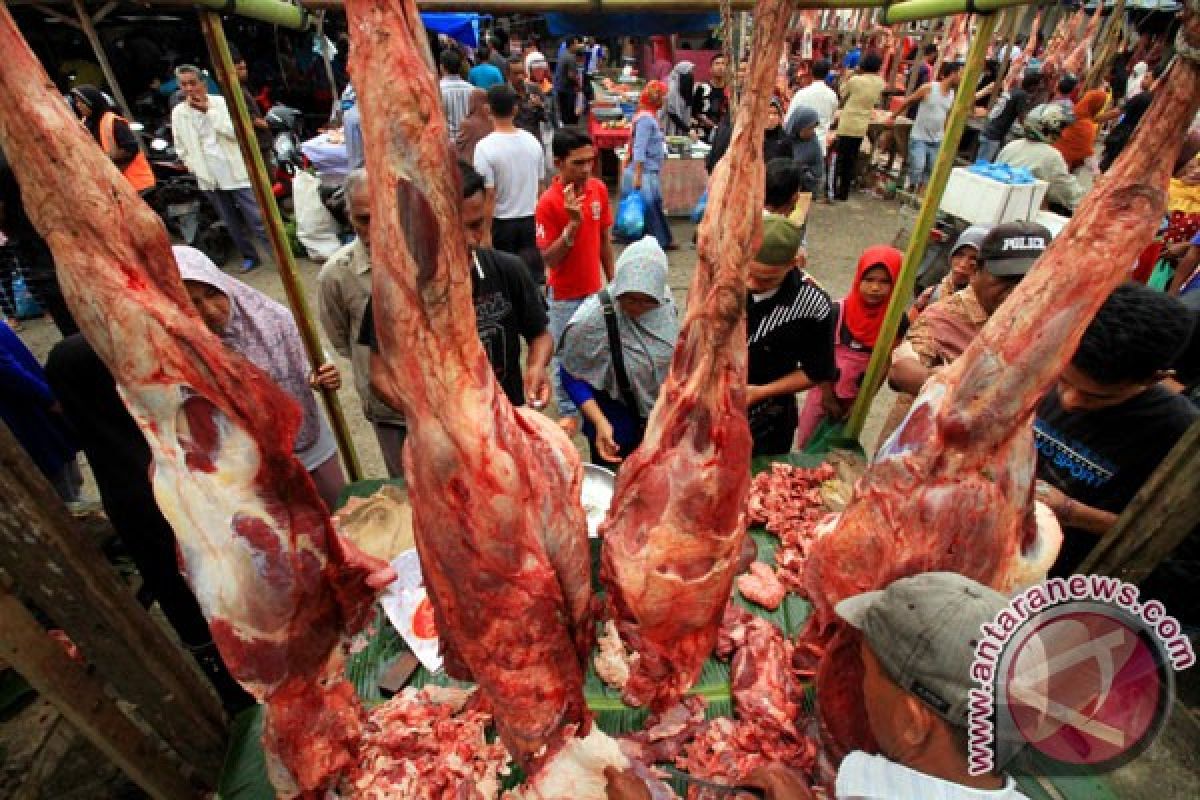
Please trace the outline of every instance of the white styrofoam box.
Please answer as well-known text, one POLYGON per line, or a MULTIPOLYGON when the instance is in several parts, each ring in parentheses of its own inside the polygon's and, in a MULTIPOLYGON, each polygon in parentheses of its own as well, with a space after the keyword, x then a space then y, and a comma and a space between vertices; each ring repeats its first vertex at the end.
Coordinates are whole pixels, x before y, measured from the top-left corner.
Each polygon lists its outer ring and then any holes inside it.
POLYGON ((993 225, 1011 221, 1032 219, 1039 210, 1048 186, 1047 182, 1035 180, 1033 184, 1006 184, 971 172, 966 168, 960 167, 953 169, 942 196, 939 208, 943 212, 963 219, 973 224, 993 225))
POLYGON ((1052 212, 1043 210, 1038 212, 1034 219, 1034 221, 1046 227, 1054 237, 1057 237, 1070 219, 1052 212))

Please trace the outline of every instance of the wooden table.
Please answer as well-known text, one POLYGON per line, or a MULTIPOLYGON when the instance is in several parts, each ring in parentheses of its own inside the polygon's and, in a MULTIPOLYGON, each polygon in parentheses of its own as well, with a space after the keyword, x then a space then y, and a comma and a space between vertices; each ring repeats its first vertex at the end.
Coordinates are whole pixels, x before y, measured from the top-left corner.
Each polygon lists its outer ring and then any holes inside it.
POLYGON ((669 216, 690 216, 707 185, 708 176, 703 158, 669 158, 664 162, 660 177, 665 214, 669 216))

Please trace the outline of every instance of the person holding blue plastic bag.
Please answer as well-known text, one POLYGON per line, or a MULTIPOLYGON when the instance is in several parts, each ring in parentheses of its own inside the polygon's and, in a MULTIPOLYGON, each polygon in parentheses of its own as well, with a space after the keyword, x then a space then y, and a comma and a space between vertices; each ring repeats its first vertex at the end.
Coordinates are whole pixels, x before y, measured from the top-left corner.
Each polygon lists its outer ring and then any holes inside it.
POLYGON ((634 115, 629 162, 625 169, 622 182, 622 198, 634 191, 640 192, 644 205, 644 229, 646 234, 654 237, 665 251, 675 250, 678 246, 673 243, 669 224, 664 210, 661 190, 660 175, 666 155, 665 135, 656 117, 664 104, 667 88, 662 81, 650 81, 641 93, 638 110, 634 115))

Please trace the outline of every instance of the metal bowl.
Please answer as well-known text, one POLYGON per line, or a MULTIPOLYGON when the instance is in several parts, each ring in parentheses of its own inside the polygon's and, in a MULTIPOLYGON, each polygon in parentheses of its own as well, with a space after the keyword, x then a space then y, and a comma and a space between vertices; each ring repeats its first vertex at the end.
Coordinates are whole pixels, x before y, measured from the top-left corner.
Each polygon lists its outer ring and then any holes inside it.
POLYGON ((581 501, 586 514, 589 537, 597 537, 599 527, 611 504, 615 491, 615 474, 608 469, 592 464, 585 464, 581 492, 581 501))

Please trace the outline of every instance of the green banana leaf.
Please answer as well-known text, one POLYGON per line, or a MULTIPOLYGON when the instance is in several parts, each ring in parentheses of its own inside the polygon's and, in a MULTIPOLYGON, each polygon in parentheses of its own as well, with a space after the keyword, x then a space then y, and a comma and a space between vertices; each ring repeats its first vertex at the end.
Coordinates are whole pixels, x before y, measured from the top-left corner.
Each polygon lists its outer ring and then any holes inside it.
MULTIPOLYGON (((275 795, 267 779, 261 741, 262 708, 256 707, 240 714, 231 726, 230 742, 218 790, 220 800, 270 800, 275 795)), ((377 682, 393 658, 408 649, 379 608, 365 646, 347 659, 347 676, 364 702, 371 706, 383 700, 377 682)), ((1037 763, 1013 773, 1022 791, 1032 800, 1080 799, 1115 800, 1115 796, 1101 778, 1081 770, 1076 774, 1034 778, 1046 772, 1037 763)), ((595 675, 594 666, 590 665, 584 687, 585 698, 600 728, 611 735, 622 735, 642 728, 647 711, 626 706, 617 693, 595 675)), ((711 657, 689 693, 703 696, 708 704, 706 714, 709 718, 734 714, 728 664, 711 657)), ((812 609, 805 599, 789 593, 779 608, 771 612, 746 600, 734 586, 733 600, 751 612, 771 621, 791 638, 799 633, 812 609)), ((810 453, 794 453, 786 456, 756 458, 751 467, 756 474, 776 461, 811 468, 823 462, 821 456, 810 453)), ((758 560, 772 565, 780 540, 760 527, 749 531, 758 548, 758 560)), ((469 686, 449 678, 444 672, 431 673, 419 666, 408 685, 418 688, 428 685, 469 686)), ((339 506, 350 496, 370 496, 386 481, 376 480, 356 482, 344 491, 339 506)), ((598 581, 599 540, 592 540, 593 583, 600 595, 604 592, 598 581)), ((811 711, 816 698, 814 685, 805 688, 804 708, 811 711)), ((687 781, 677 776, 668 781, 681 796, 687 793, 687 781)), ((509 789, 524 778, 516 768, 504 784, 509 789)))
POLYGON ((261 743, 263 707, 255 706, 240 713, 231 723, 229 731, 229 743, 217 789, 217 800, 274 800, 276 796, 267 776, 264 753, 261 743))

